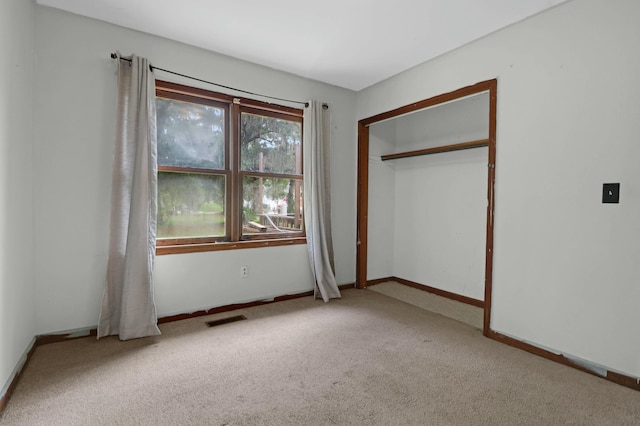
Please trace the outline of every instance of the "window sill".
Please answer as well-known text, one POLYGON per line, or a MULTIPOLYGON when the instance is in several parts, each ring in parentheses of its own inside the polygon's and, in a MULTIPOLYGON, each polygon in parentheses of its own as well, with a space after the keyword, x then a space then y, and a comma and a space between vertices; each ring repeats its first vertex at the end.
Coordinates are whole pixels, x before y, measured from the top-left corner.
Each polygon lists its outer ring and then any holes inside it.
POLYGON ((230 250, 256 248, 292 245, 306 244, 306 237, 301 237, 297 238, 275 239, 254 241, 224 242, 197 244, 171 245, 167 246, 156 246, 156 255, 180 254, 185 253, 206 252, 211 251, 230 250))

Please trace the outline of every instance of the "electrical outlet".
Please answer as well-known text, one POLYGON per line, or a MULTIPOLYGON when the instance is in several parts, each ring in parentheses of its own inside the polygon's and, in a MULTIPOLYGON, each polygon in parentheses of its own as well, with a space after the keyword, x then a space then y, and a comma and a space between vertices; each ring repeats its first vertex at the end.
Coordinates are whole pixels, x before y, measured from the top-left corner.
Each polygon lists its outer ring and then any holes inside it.
POLYGON ((242 266, 241 269, 241 278, 248 278, 248 267, 246 266, 242 266))

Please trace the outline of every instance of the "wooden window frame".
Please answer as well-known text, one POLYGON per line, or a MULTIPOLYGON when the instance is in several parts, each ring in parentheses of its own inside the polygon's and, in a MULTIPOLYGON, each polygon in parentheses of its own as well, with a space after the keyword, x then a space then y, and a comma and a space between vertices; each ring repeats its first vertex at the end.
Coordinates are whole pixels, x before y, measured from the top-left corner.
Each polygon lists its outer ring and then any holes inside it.
POLYGON ((293 233, 286 237, 275 234, 260 235, 260 234, 242 235, 242 184, 244 176, 255 176, 303 180, 303 174, 287 174, 241 171, 240 144, 240 117, 243 112, 298 122, 302 126, 303 110, 229 95, 156 79, 156 97, 217 107, 225 110, 225 150, 224 169, 204 169, 184 167, 158 166, 158 172, 174 172, 217 175, 225 176, 226 183, 225 196, 225 213, 226 235, 217 237, 161 238, 156 239, 156 255, 240 249, 301 244, 307 244, 304 228, 299 232, 293 233))

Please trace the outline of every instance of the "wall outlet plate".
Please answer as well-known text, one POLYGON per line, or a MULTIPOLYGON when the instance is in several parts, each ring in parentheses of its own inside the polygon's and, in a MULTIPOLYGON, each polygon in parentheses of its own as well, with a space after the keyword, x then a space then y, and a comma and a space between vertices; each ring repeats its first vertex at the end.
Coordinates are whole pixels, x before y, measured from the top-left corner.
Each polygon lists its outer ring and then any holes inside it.
POLYGON ((604 183, 603 188, 602 203, 619 203, 620 183, 604 183))

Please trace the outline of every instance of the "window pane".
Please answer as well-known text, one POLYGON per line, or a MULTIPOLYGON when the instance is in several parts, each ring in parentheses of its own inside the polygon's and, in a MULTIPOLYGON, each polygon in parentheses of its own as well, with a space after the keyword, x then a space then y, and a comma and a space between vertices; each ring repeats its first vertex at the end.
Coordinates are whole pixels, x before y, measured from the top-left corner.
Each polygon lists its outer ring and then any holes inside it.
POLYGON ((225 236, 225 175, 205 175, 163 172, 158 172, 158 199, 157 238, 202 237, 225 236))
POLYGON ((301 141, 301 123, 247 113, 241 113, 241 166, 243 171, 251 171, 284 174, 302 174, 301 141))
POLYGON ((168 166, 204 168, 224 169, 224 152, 225 140, 224 136, 225 110, 221 108, 193 103, 156 98, 157 118, 158 164, 168 166))
POLYGON ((243 234, 253 234, 268 233, 285 234, 295 232, 299 232, 303 229, 302 212, 302 180, 248 177, 244 177, 243 182, 243 234))

